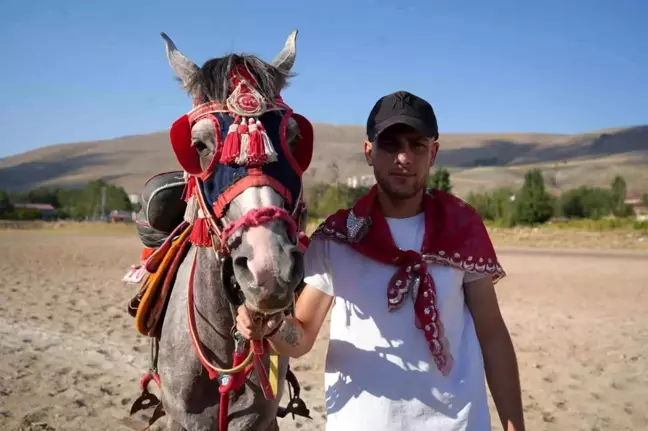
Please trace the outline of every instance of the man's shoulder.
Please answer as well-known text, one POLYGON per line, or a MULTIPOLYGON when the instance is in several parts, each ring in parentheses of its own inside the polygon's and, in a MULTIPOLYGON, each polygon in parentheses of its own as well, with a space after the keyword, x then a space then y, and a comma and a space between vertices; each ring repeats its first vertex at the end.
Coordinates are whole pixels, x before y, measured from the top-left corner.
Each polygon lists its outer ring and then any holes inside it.
POLYGON ((339 209, 338 211, 328 216, 322 221, 319 224, 310 237, 311 240, 341 240, 346 234, 346 225, 347 219, 350 209, 339 209))
POLYGON ((316 228, 309 236, 308 250, 310 255, 309 258, 316 259, 325 259, 333 264, 334 260, 337 264, 344 265, 348 258, 358 253, 353 250, 352 244, 353 242, 353 231, 348 230, 354 228, 349 223, 349 215, 352 209, 341 209, 328 216, 320 222, 316 228))

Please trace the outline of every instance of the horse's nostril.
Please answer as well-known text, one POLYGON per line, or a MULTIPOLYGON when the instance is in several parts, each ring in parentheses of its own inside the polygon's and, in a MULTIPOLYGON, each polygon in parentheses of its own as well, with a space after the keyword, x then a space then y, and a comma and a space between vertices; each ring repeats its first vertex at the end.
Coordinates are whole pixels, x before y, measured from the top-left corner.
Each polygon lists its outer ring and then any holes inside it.
POLYGON ((243 256, 239 256, 235 258, 234 257, 233 263, 234 267, 236 267, 240 270, 248 270, 248 258, 243 256))
POLYGON ((238 256, 233 259, 233 269, 239 284, 244 284, 251 283, 254 279, 254 277, 248 266, 249 262, 248 258, 244 256, 238 256))

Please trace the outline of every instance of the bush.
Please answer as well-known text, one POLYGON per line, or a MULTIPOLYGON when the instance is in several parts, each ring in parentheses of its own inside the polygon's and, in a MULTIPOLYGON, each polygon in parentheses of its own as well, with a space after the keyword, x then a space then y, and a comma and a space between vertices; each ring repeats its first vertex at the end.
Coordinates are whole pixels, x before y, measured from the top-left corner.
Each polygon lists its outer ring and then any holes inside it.
POLYGON ((325 218, 343 208, 350 208, 358 199, 370 190, 364 187, 352 188, 342 184, 335 184, 331 185, 325 184, 318 184, 309 189, 305 195, 305 199, 308 205, 309 218, 325 218))
POLYGON ((566 191, 560 198, 560 205, 564 216, 568 218, 587 218, 597 220, 608 215, 612 212, 614 205, 612 195, 609 190, 583 186, 578 188, 566 191))
POLYGON ((484 220, 495 222, 494 225, 505 227, 510 227, 515 224, 514 213, 514 204, 511 198, 515 195, 514 189, 506 188, 501 188, 489 193, 482 193, 480 194, 470 193, 466 199, 467 203, 473 207, 484 220))
POLYGON ((0 218, 7 220, 15 220, 28 221, 37 220, 41 219, 41 211, 33 209, 28 209, 18 208, 11 211, 2 213, 0 218))
POLYGON ((429 188, 433 188, 447 193, 452 193, 452 187, 450 179, 450 174, 447 169, 442 167, 438 167, 432 176, 428 177, 427 185, 429 188))

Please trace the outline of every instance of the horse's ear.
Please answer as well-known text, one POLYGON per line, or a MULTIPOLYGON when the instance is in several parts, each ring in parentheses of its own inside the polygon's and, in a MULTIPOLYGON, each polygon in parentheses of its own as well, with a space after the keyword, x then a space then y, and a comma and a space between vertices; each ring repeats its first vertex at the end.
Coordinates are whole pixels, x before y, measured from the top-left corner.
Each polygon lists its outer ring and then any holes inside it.
POLYGON ((298 30, 294 29, 290 34, 287 39, 283 48, 277 56, 272 60, 271 64, 277 68, 281 70, 286 72, 290 72, 295 62, 296 54, 296 41, 298 30))
POLYGON ((181 52, 177 48, 173 41, 162 31, 161 35, 165 42, 166 50, 166 54, 169 64, 176 75, 182 82, 185 89, 187 89, 190 81, 199 68, 181 52))
POLYGON ((294 145, 293 156, 303 173, 305 172, 311 163, 314 146, 314 130, 310 121, 304 117, 296 113, 292 113, 292 116, 297 123, 301 139, 294 145))
POLYGON ((170 129, 170 138, 173 151, 179 163, 187 173, 195 175, 202 173, 199 155, 192 145, 191 134, 191 125, 187 115, 184 115, 174 122, 170 129))

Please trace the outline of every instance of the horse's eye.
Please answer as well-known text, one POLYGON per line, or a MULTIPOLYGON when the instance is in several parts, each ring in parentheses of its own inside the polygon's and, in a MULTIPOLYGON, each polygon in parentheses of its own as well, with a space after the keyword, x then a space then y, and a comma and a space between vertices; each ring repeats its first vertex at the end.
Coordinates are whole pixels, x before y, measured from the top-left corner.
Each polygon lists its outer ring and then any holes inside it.
POLYGON ((197 151, 202 154, 203 153, 207 151, 208 151, 209 148, 208 147, 204 142, 200 141, 195 141, 193 144, 197 151))

